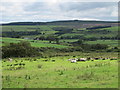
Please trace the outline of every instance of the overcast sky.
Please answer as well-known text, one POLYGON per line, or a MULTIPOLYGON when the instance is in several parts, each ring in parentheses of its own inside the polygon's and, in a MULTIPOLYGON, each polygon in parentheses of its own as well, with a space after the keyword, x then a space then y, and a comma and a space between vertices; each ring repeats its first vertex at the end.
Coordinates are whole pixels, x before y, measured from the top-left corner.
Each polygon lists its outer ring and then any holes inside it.
POLYGON ((21 22, 25 21, 40 22, 52 21, 61 20, 93 20, 110 21, 117 21, 118 17, 118 3, 116 2, 82 2, 78 1, 74 2, 69 1, 65 2, 58 0, 60 1, 54 0, 47 0, 43 2, 44 1, 39 2, 35 0, 29 0, 33 2, 15 2, 9 2, 4 0, 4 1, 0 3, 0 12, 2 12, 2 17, 0 17, 0 23, 9 22, 21 22))

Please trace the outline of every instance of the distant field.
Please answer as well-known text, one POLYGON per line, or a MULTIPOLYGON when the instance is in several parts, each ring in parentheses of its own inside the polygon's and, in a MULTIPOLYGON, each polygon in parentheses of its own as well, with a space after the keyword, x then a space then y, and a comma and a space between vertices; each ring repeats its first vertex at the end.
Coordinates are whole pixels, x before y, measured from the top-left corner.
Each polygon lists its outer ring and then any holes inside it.
POLYGON ((17 31, 33 31, 38 29, 39 30, 54 30, 51 28, 56 27, 64 27, 59 25, 58 26, 52 25, 13 25, 9 26, 5 25, 7 26, 1 26, 0 27, 2 27, 2 31, 12 31, 10 30, 14 31, 12 30, 17 31))
MULTIPOLYGON (((118 48, 118 44, 119 40, 98 40, 94 41, 86 41, 83 43, 88 44, 105 44, 111 46, 109 47, 113 47, 117 46, 118 48)), ((60 42, 74 42, 78 40, 79 39, 62 39, 64 40, 60 40, 60 42)))
MULTIPOLYGON (((2 27, 2 30, 3 32, 8 31, 36 31, 37 30, 41 32, 41 33, 45 33, 45 35, 51 34, 55 35, 55 33, 59 32, 54 30, 53 31, 53 27, 64 27, 60 25, 30 25, 32 26, 26 25, 11 25, 13 26, 0 26, 1 27, 2 27)), ((70 33, 65 33, 59 36, 59 37, 64 36, 72 36, 70 37, 74 36, 81 35, 88 38, 89 37, 98 37, 96 38, 105 37, 113 37, 117 35, 118 33, 118 26, 114 26, 114 27, 107 28, 97 29, 95 30, 101 30, 102 33, 102 30, 106 30, 110 31, 110 32, 106 34, 96 33, 90 33, 86 32, 89 31, 84 28, 80 28, 76 29, 73 27, 73 31, 70 33)), ((26 37, 30 37, 28 36, 23 36, 26 37)))
POLYGON ((75 36, 83 36, 85 34, 75 33, 67 33, 60 36, 72 36, 70 37, 75 36))
MULTIPOLYGON (((12 62, 8 62, 10 61, 3 62, 7 59, 3 59, 2 64, 2 77, 3 83, 2 81, 3 87, 4 88, 118 88, 118 62, 115 60, 99 60, 82 62, 72 63, 68 61, 66 61, 70 58, 72 58, 72 56, 64 56, 66 57, 61 57, 43 58, 38 58, 40 57, 32 58, 13 58, 14 61, 12 62), (23 66, 18 65, 21 63, 22 64, 26 64, 23 66), (44 60, 49 60, 47 61, 42 61, 44 60), (55 62, 51 61, 54 60, 55 60, 55 62), (18 64, 15 66, 13 65, 18 64), (14 66, 9 66, 12 65, 14 66)), ((76 56, 79 57, 84 57, 82 56, 76 56)))
POLYGON ((99 40, 95 41, 87 41, 84 43, 91 44, 105 44, 111 46, 118 46, 118 40, 99 40))
POLYGON ((61 39, 60 42, 74 42, 78 40, 79 39, 61 39))
POLYGON ((44 41, 36 40, 28 40, 15 38, 3 38, 1 39, 0 39, 2 42, 3 47, 4 45, 8 45, 10 43, 17 43, 24 40, 27 41, 29 41, 31 44, 31 46, 36 47, 51 47, 62 48, 69 47, 67 46, 55 44, 49 44, 48 41, 44 41))
MULTIPOLYGON (((67 47, 69 46, 55 44, 51 44, 47 41, 43 40, 45 41, 39 40, 27 40, 25 41, 29 41, 33 47, 50 47, 63 48, 67 47)), ((99 40, 95 41, 87 41, 84 43, 91 44, 99 44, 97 43, 102 44, 106 44, 112 47, 117 46, 118 46, 118 40, 99 40)), ((3 47, 4 45, 8 45, 10 43, 17 43, 23 40, 24 40, 26 39, 12 38, 7 38, 3 37, 5 38, 0 38, 0 42, 2 42, 3 47)), ((79 39, 64 39, 59 41, 62 43, 73 42, 74 42, 78 40, 79 39)))
MULTIPOLYGON (((22 36, 22 38, 25 37, 23 38, 28 38, 30 39, 26 41, 29 41, 33 47, 50 47, 63 48, 67 47, 66 44, 67 46, 67 42, 74 42, 78 40, 79 39, 60 39, 60 43, 64 44, 63 45, 53 44, 49 44, 48 41, 37 41, 29 40, 34 38, 37 37, 39 37, 44 35, 45 37, 49 35, 55 35, 57 36, 57 34, 54 33, 58 32, 60 31, 57 31, 53 30, 53 27, 64 27, 66 26, 56 25, 30 25, 32 26, 28 25, 13 25, 11 26, 2 26, 2 30, 3 32, 6 31, 33 31, 38 30, 42 33, 43 33, 45 34, 34 35, 30 35, 22 36)), ((116 37, 114 36, 118 35, 118 28, 120 27, 115 26, 113 27, 98 29, 95 30, 98 31, 97 30, 101 32, 105 30, 111 31, 110 32, 106 34, 102 34, 97 32, 96 33, 91 33, 87 31, 91 31, 92 30, 88 30, 84 28, 78 28, 77 30, 75 27, 71 33, 65 33, 58 35, 58 36, 59 38, 64 37, 70 37, 68 38, 75 37, 84 37, 88 38, 93 37, 97 38, 104 37, 116 37)), ((112 46, 118 46, 118 40, 99 40, 95 41, 87 41, 84 43, 91 44, 97 44, 97 43, 110 45, 110 46, 114 47, 112 46)), ((7 45, 12 42, 13 43, 17 43, 22 40, 23 40, 25 39, 12 38, 5 38, 4 36, 2 44, 5 45, 7 45)))

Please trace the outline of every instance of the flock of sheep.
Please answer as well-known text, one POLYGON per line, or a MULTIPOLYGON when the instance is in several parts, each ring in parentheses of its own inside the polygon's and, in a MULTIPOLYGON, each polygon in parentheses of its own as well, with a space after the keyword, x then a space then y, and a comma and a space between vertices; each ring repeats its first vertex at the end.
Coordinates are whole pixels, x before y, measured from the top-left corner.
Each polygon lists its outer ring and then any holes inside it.
MULTIPOLYGON (((86 58, 76 58, 68 59, 68 61, 72 62, 70 63, 75 63, 81 61, 88 61, 101 60, 108 60, 106 59, 113 60, 117 60, 117 57, 107 58, 101 58, 103 57, 99 58, 98 57, 94 58, 88 57, 86 58)), ((8 61, 12 62, 14 60, 12 58, 8 58, 8 61)), ((55 60, 52 60, 52 62, 55 62, 55 60)), ((47 60, 42 60, 45 61, 49 61, 47 60)))
POLYGON ((89 58, 76 58, 68 59, 68 61, 71 61, 69 62, 74 63, 80 61, 89 61, 92 60, 90 61, 99 60, 104 60, 108 59, 113 60, 117 60, 117 57, 107 58, 101 58, 95 57, 97 58, 93 58, 87 57, 89 58))

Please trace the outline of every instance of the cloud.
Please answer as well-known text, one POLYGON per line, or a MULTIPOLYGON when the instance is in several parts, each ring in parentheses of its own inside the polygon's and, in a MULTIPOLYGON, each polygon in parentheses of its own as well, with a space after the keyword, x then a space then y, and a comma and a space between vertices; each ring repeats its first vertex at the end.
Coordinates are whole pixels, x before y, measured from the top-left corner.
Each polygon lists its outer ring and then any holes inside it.
POLYGON ((2 19, 0 16, 0 20, 2 20, 2 22, 21 21, 46 21, 63 20, 72 20, 76 19, 83 20, 117 20, 117 9, 118 11, 117 3, 115 2, 81 2, 61 2, 61 0, 57 1, 58 0, 51 0, 51 2, 47 0, 44 0, 44 2, 41 0, 40 1, 42 2, 38 2, 35 0, 31 0, 28 2, 25 1, 27 0, 23 0, 20 2, 14 2, 17 0, 12 0, 12 2, 8 2, 8 0, 4 0, 4 2, 0 3, 0 12, 2 12, 2 19))
MULTIPOLYGON (((8 2, 12 3, 13 2, 17 2, 22 3, 26 2, 30 3, 29 2, 36 2, 38 0, 29 0, 30 1, 28 2, 29 1, 27 0, 1 0, 1 2, 8 2)), ((43 0, 39 0, 41 1, 43 0)))
POLYGON ((88 10, 96 8, 101 8, 106 7, 104 8, 109 7, 112 5, 112 6, 117 4, 118 3, 108 2, 110 3, 106 2, 108 3, 104 2, 77 2, 79 3, 73 2, 70 2, 66 3, 60 4, 60 6, 63 10, 64 7, 64 10, 69 11, 70 10, 74 10, 81 11, 88 10))

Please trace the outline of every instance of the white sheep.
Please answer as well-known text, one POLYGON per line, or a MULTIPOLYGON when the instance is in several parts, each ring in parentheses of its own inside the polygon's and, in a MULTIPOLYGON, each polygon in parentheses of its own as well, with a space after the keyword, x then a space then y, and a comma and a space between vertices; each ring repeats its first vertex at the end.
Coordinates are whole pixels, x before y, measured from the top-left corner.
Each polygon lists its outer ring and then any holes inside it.
POLYGON ((78 62, 75 60, 71 60, 71 64, 72 63, 78 62))
POLYGON ((9 58, 8 57, 8 61, 12 62, 13 59, 9 58))
POLYGON ((80 61, 86 61, 88 59, 86 58, 80 58, 80 61))
POLYGON ((70 63, 74 63, 77 62, 78 59, 76 58, 74 59, 69 59, 67 60, 72 62, 70 63))

